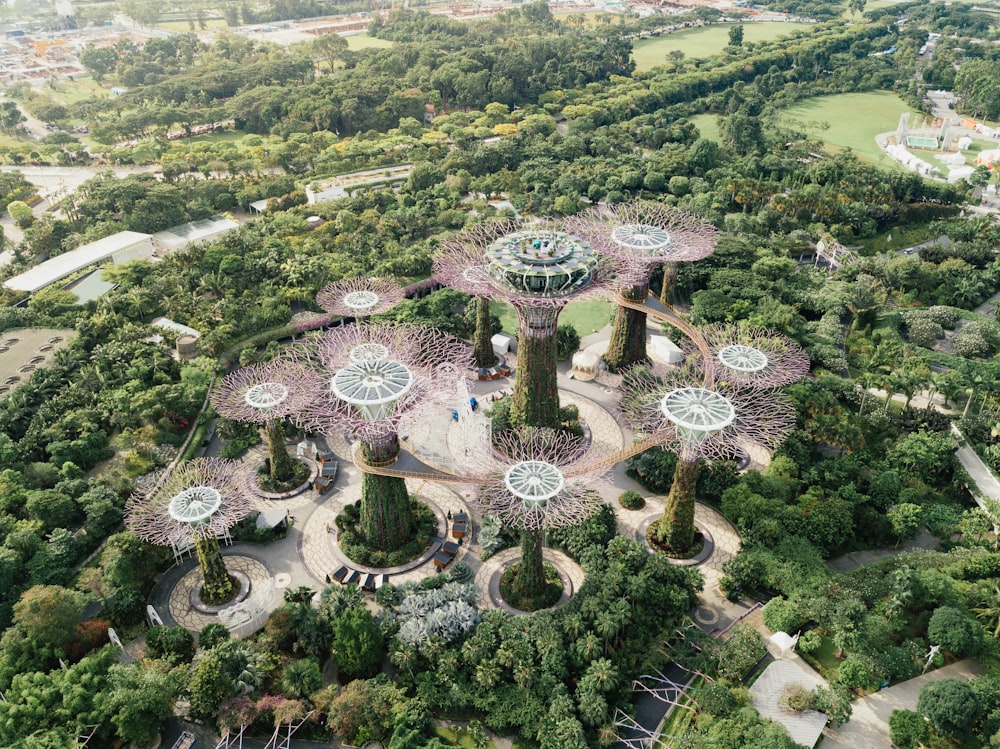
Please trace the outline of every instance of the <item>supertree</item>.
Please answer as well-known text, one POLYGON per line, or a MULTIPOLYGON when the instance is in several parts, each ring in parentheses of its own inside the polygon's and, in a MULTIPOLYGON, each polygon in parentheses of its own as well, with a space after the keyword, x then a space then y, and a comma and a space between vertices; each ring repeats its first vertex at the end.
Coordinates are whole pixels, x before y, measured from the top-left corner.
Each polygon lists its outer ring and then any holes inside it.
MULTIPOLYGON (((694 215, 664 204, 648 201, 637 201, 608 208, 593 208, 583 214, 567 219, 567 230, 584 239, 601 251, 615 256, 622 267, 620 293, 623 299, 638 305, 644 303, 648 295, 651 276, 657 266, 664 265, 664 290, 668 287, 676 271, 676 263, 700 260, 713 253, 720 232, 713 226, 694 215)), ((646 360, 646 317, 643 311, 619 304, 613 324, 611 338, 604 359, 610 369, 616 372, 646 360)))
MULTIPOLYGON (((432 328, 403 323, 380 322, 344 326, 329 330, 320 338, 304 341, 289 348, 286 353, 305 372, 300 384, 306 398, 295 418, 301 427, 325 434, 348 432, 359 440, 362 462, 375 467, 393 464, 400 452, 398 433, 399 421, 440 394, 454 391, 448 376, 461 376, 472 365, 467 344, 432 328)), ((389 552, 409 541, 412 522, 410 499, 403 478, 364 472, 362 481, 361 530, 368 544, 389 552)))
POLYGON ((434 261, 434 276, 448 285, 476 296, 509 302, 517 311, 519 320, 517 372, 510 414, 512 425, 556 428, 560 425, 556 369, 556 330, 559 313, 569 301, 586 293, 597 292, 610 284, 617 266, 611 260, 601 255, 586 242, 562 230, 561 224, 546 222, 525 226, 511 220, 484 222, 444 240, 434 261))
POLYGON ((602 502, 592 483, 607 469, 594 461, 578 462, 587 447, 585 441, 564 431, 524 427, 515 430, 506 430, 496 437, 491 457, 478 467, 481 475, 473 480, 479 484, 477 502, 484 512, 496 516, 504 525, 521 531, 521 557, 513 588, 521 598, 535 598, 546 588, 542 553, 545 530, 580 523, 592 515, 602 502))
POLYGON ((777 390, 742 389, 723 383, 705 383, 700 370, 691 365, 672 370, 655 369, 639 365, 626 372, 620 385, 622 414, 638 432, 660 435, 662 448, 676 453, 678 458, 663 517, 649 528, 649 538, 658 546, 677 554, 685 554, 691 549, 694 538, 695 492, 700 460, 736 459, 756 450, 772 450, 786 438, 794 426, 795 414, 791 400, 777 390))
POLYGON ((384 313, 405 299, 404 288, 392 279, 372 277, 357 277, 332 283, 322 289, 316 296, 317 304, 326 312, 345 317, 361 318, 384 313))
POLYGON ((131 497, 126 506, 126 525, 136 536, 153 544, 178 547, 193 543, 204 580, 201 599, 210 604, 219 604, 231 600, 235 592, 234 582, 225 567, 218 539, 234 525, 254 510, 253 498, 238 462, 214 458, 197 458, 173 470, 161 485, 131 497))
POLYGON ((269 472, 273 481, 280 484, 290 481, 293 477, 295 464, 285 445, 281 420, 298 412, 304 403, 304 394, 299 386, 300 376, 296 374, 296 367, 288 362, 276 361, 241 368, 225 376, 214 390, 211 399, 214 407, 221 416, 237 421, 264 425, 269 448, 269 472))
MULTIPOLYGON (((697 328, 714 360, 713 370, 716 381, 723 385, 732 385, 742 389, 747 387, 769 389, 787 385, 797 381, 808 373, 810 365, 808 356, 800 346, 789 338, 769 330, 742 325, 718 325, 697 328)), ((683 345, 687 358, 697 361, 705 353, 688 338, 683 345)))

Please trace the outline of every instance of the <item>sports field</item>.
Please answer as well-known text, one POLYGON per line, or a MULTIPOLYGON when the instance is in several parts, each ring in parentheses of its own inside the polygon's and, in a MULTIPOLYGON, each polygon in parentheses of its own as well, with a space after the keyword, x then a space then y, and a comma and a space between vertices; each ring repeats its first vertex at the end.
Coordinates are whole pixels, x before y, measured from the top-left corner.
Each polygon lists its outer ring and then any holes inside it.
MULTIPOLYGON (((682 51, 686 57, 705 57, 721 51, 728 43, 729 29, 735 24, 715 24, 707 27, 688 29, 658 37, 635 41, 633 48, 633 56, 638 70, 643 71, 665 63, 669 52, 676 50, 682 51)), ((744 23, 744 42, 768 41, 797 31, 808 30, 810 25, 785 22, 744 23)))
MULTIPOLYGON (((909 105, 893 93, 884 91, 815 97, 805 100, 784 111, 779 119, 786 124, 794 125, 811 136, 824 141, 831 151, 849 148, 866 160, 884 165, 896 163, 881 151, 875 141, 876 134, 895 130, 901 114, 910 110, 909 105)), ((911 121, 915 121, 923 115, 911 115, 911 121)))

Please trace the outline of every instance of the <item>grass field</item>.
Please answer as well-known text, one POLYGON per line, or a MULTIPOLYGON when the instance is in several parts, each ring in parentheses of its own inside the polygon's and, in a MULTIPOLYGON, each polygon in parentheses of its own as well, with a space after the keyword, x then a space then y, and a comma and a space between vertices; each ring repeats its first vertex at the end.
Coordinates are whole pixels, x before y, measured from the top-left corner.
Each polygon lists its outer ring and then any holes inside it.
POLYGON ((79 76, 70 81, 64 80, 55 81, 54 88, 47 86, 42 90, 56 101, 67 106, 82 100, 94 97, 108 98, 111 96, 110 87, 106 88, 95 82, 91 76, 79 76))
POLYGON ((845 94, 817 97, 805 100, 782 112, 781 119, 784 124, 794 124, 811 136, 824 141, 832 152, 849 148, 865 160, 884 166, 890 166, 897 163, 881 151, 874 139, 878 133, 895 130, 901 113, 909 111, 909 106, 892 92, 875 92, 845 94))
MULTIPOLYGON (((665 62, 670 51, 679 50, 687 57, 695 58, 708 56, 719 52, 727 45, 729 28, 735 24, 718 24, 702 28, 688 29, 671 34, 635 42, 633 49, 633 55, 637 69, 641 71, 650 69, 665 62)), ((744 42, 768 41, 793 32, 810 29, 810 25, 785 22, 744 23, 744 42)))
POLYGON ((348 44, 348 49, 355 51, 372 48, 387 48, 393 46, 392 40, 387 40, 371 37, 366 33, 360 34, 346 36, 348 44))
MULTIPOLYGON (((610 303, 603 300, 575 301, 567 305, 559 317, 559 325, 568 324, 574 327, 581 338, 602 328, 610 322, 614 313, 614 306, 610 303)), ((517 336, 518 327, 517 316, 513 308, 505 303, 491 303, 491 311, 501 318, 503 332, 517 336)))
POLYGON ((690 117, 689 119, 698 129, 702 137, 721 142, 721 138, 719 126, 719 119, 717 115, 706 113, 690 117))

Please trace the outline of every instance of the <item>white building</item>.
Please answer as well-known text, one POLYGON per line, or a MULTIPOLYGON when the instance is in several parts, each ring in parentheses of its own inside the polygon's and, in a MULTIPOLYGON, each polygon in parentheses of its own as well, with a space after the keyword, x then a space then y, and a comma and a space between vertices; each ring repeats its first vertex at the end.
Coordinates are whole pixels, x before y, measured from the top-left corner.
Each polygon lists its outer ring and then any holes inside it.
POLYGON ((3 282, 7 288, 28 292, 32 294, 83 269, 106 262, 121 263, 136 259, 149 259, 153 254, 152 235, 130 231, 123 231, 94 242, 86 244, 50 259, 3 282))
POLYGON ((239 226, 238 222, 219 214, 210 218, 197 220, 163 230, 152 235, 152 239, 156 249, 160 254, 184 249, 196 243, 211 240, 239 226))

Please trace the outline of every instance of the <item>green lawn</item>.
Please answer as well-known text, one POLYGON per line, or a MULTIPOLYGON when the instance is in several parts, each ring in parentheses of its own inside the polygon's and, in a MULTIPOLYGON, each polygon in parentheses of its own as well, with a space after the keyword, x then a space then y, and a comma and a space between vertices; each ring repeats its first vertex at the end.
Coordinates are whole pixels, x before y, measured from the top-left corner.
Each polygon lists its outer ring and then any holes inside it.
POLYGON ((89 76, 75 77, 72 81, 60 80, 55 82, 54 87, 46 86, 42 91, 56 101, 67 106, 82 100, 94 97, 108 98, 111 96, 110 89, 110 83, 106 89, 89 76))
POLYGON ((371 48, 387 48, 393 46, 393 41, 381 39, 369 36, 366 32, 361 34, 351 35, 345 37, 348 43, 348 49, 355 51, 371 48))
MULTIPOLYGON (((633 48, 633 56, 638 70, 644 71, 666 62, 668 52, 679 49, 687 57, 697 58, 712 55, 722 50, 728 43, 729 28, 735 24, 718 24, 706 27, 689 29, 658 37, 635 41, 633 48)), ((744 23, 744 42, 769 41, 792 32, 808 29, 810 25, 785 22, 744 23)))
POLYGON ((721 137, 719 125, 719 119, 717 115, 706 113, 692 116, 689 119, 698 129, 702 137, 721 142, 721 137))
POLYGON ((803 656, 805 660, 825 678, 829 681, 835 681, 841 660, 834 656, 835 648, 832 638, 823 635, 821 647, 812 653, 803 656))
MULTIPOLYGON (((559 325, 568 324, 573 326, 581 337, 588 335, 602 328, 611 321, 614 311, 614 305, 604 300, 588 300, 569 303, 559 316, 559 325)), ((500 317, 504 332, 516 336, 518 329, 517 314, 509 304, 495 302, 490 304, 492 312, 500 317)))
MULTIPOLYGON (((824 141, 831 151, 849 148, 866 160, 885 166, 895 165, 895 161, 881 151, 874 139, 877 134, 896 130, 901 113, 909 111, 909 106, 895 94, 885 91, 845 94, 816 97, 802 101, 782 113, 780 119, 785 125, 794 125, 811 136, 824 141)), ((923 115, 911 115, 912 120, 923 115)))

